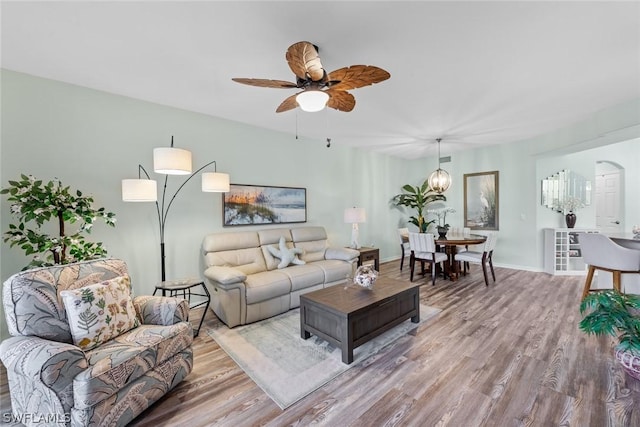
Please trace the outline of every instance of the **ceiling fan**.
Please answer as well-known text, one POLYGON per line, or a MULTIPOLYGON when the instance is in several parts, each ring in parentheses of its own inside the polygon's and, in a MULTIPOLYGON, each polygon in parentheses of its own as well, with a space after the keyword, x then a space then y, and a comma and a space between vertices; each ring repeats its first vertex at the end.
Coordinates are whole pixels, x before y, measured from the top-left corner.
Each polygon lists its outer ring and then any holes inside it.
POLYGON ((293 109, 298 106, 305 111, 320 111, 326 106, 341 111, 348 112, 353 110, 356 102, 354 96, 347 91, 381 82, 390 78, 390 74, 385 70, 375 66, 363 65, 354 65, 342 68, 329 73, 325 71, 321 63, 317 47, 308 41, 303 41, 293 44, 288 48, 285 56, 290 68, 296 76, 296 83, 280 80, 245 78, 232 78, 233 81, 244 84, 261 87, 290 89, 295 88, 303 90, 288 97, 275 110, 279 113, 293 109))

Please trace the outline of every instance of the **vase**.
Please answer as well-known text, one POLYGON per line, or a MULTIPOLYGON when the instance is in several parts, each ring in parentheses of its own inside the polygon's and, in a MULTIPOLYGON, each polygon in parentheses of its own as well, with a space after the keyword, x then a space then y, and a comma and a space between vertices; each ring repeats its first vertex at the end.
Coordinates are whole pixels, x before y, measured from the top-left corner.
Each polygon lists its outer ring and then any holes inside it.
POLYGON ((439 226, 437 228, 437 233, 438 231, 439 238, 443 239, 447 237, 446 236, 448 229, 447 227, 439 226))
POLYGON ((571 211, 565 215, 565 219, 567 227, 570 228, 574 228, 577 218, 575 214, 571 211))

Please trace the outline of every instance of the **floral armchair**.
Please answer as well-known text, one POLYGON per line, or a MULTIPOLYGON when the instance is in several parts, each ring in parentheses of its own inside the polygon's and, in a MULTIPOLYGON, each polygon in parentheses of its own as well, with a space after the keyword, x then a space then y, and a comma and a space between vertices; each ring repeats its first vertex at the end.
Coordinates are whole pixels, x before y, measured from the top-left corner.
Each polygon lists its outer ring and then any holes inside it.
MULTIPOLYGON (((193 363, 192 341, 193 335, 191 326, 187 319, 189 308, 186 301, 173 298, 145 296, 127 299, 134 311, 127 331, 122 326, 125 322, 118 322, 114 338, 108 339, 105 326, 99 329, 99 335, 108 341, 93 340, 89 346, 86 339, 77 345, 67 298, 78 294, 74 303, 91 302, 109 319, 113 319, 108 310, 119 311, 118 304, 110 306, 96 304, 96 300, 87 297, 88 285, 104 283, 125 277, 127 296, 131 292, 126 262, 116 259, 102 259, 34 269, 13 275, 3 284, 3 303, 9 331, 12 336, 0 343, 0 357, 7 370, 13 415, 27 425, 74 426, 109 425, 124 426, 179 383, 191 372, 193 363)), ((96 325, 98 321, 91 317, 91 325, 96 325)), ((126 304, 121 303, 123 313, 126 304)))

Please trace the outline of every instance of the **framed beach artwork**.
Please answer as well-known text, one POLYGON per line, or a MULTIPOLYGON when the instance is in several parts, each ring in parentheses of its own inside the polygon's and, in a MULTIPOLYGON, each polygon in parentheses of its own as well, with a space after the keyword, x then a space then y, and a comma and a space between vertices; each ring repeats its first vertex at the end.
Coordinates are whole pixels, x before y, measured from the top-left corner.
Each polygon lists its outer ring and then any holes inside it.
POLYGON ((464 226, 476 230, 499 230, 499 171, 492 171, 490 172, 484 172, 468 174, 464 174, 464 226))
POLYGON ((231 184, 229 192, 223 194, 223 226, 296 223, 306 222, 306 188, 300 188, 231 184))

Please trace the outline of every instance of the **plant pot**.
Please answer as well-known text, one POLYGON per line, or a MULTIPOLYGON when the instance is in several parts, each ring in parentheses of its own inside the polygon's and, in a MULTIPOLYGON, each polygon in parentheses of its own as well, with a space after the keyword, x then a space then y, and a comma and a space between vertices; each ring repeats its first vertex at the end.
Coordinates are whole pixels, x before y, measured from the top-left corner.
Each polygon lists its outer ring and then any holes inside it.
POLYGON ((615 356, 616 360, 620 363, 624 371, 630 376, 640 381, 640 356, 637 356, 628 351, 622 350, 616 346, 615 351, 615 356))
POLYGON ((443 239, 446 238, 446 235, 448 231, 448 228, 446 227, 439 226, 438 225, 437 230, 439 237, 443 239))
POLYGON ((566 214, 565 217, 566 224, 568 228, 574 228, 577 218, 575 214, 572 212, 570 212, 566 214))

